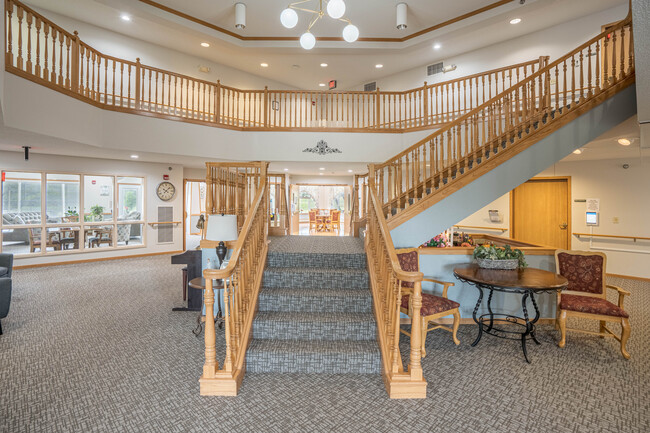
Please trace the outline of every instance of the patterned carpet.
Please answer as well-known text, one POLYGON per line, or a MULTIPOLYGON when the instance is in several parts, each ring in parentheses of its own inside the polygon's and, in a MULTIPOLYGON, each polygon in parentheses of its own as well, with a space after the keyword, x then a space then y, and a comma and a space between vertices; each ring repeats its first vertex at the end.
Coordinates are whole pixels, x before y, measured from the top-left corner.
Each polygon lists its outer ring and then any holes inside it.
MULTIPOLYGON (((447 332, 430 332, 423 367, 429 384, 427 400, 393 402, 387 398, 381 378, 376 375, 297 375, 247 374, 239 397, 199 397, 198 382, 203 360, 203 342, 191 334, 197 316, 193 312, 171 312, 171 307, 181 305, 181 265, 171 266, 169 256, 145 258, 16 271, 13 300, 9 317, 3 321, 4 335, 0 337, 0 432, 366 432, 641 432, 650 430, 650 336, 649 330, 650 284, 612 279, 633 293, 626 304, 632 318, 631 361, 624 361, 613 340, 570 334, 564 351, 555 346, 556 333, 549 325, 538 330, 543 345, 529 347, 532 365, 524 363, 518 343, 485 337, 475 349, 469 346, 475 335, 474 326, 460 326, 461 346, 454 346, 447 332)), ((224 346, 217 346, 218 359, 223 359, 224 346)), ((401 337, 405 353, 407 338, 401 337)))

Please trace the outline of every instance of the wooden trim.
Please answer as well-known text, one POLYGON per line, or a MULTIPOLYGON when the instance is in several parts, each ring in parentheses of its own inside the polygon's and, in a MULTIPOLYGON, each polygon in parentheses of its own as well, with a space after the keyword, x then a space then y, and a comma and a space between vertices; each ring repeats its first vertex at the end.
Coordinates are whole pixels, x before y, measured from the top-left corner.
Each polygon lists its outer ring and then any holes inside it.
POLYGON ((633 239, 634 241, 639 240, 650 240, 650 237, 632 236, 607 235, 603 234, 599 234, 579 233, 572 233, 572 235, 580 237, 582 236, 591 237, 611 238, 626 239, 633 239))
MULTIPOLYGON (((163 11, 211 29, 242 41, 298 41, 300 37, 248 36, 243 36, 193 16, 151 0, 138 0, 143 3, 163 11)), ((358 41, 363 42, 382 42, 397 43, 404 42, 423 35, 448 26, 496 8, 514 1, 515 0, 499 0, 485 6, 416 32, 400 38, 380 37, 373 37, 359 38, 358 41)), ((343 41, 343 37, 316 37, 316 41, 343 41)))
MULTIPOLYGON (((79 260, 60 262, 45 263, 29 265, 24 265, 14 266, 13 270, 14 269, 18 270, 23 269, 44 267, 87 263, 103 261, 136 258, 153 256, 170 254, 169 255, 182 253, 184 251, 170 251, 166 252, 160 252, 150 253, 131 255, 111 257, 98 258, 79 260)), ((100 250, 103 251, 116 251, 113 249, 109 250, 100 250)), ((30 257, 21 257, 18 259, 25 258, 32 258, 30 257)))
POLYGON ((171 222, 152 222, 146 223, 152 227, 155 225, 172 224, 180 224, 183 222, 179 221, 175 221, 171 222))
POLYGON ((495 227, 472 226, 461 225, 455 225, 452 227, 457 228, 475 229, 486 230, 494 230, 503 231, 501 232, 509 231, 509 228, 495 227))

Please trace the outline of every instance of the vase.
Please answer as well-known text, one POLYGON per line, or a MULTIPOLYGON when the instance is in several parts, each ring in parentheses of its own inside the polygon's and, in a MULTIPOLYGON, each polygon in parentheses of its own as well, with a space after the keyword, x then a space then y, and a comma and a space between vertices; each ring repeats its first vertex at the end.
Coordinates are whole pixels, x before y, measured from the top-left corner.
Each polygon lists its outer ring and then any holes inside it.
POLYGON ((493 260, 491 259, 477 259, 478 267, 485 269, 512 270, 519 268, 519 263, 518 259, 493 260))

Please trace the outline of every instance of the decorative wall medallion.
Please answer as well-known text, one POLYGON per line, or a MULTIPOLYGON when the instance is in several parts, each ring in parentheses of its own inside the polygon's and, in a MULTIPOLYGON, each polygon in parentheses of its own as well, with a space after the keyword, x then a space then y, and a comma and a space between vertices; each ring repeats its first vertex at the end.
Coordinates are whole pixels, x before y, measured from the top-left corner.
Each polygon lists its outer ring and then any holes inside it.
POLYGON ((302 151, 305 152, 315 153, 319 155, 324 155, 334 153, 342 153, 341 149, 335 148, 330 148, 325 140, 320 140, 315 147, 311 148, 307 148, 302 151))

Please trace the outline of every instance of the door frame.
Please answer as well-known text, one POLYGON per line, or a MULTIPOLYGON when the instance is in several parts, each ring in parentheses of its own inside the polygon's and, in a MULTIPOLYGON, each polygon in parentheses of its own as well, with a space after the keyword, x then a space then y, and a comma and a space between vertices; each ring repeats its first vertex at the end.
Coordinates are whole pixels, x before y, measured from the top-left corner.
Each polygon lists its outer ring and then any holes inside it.
POLYGON ((187 218, 186 213, 186 184, 189 182, 206 182, 206 179, 183 178, 183 202, 182 213, 183 247, 183 251, 187 250, 186 249, 186 222, 187 218))
MULTIPOLYGON (((572 195, 571 176, 541 176, 537 177, 533 177, 526 181, 540 181, 561 180, 565 180, 567 184, 567 222, 568 226, 566 231, 567 235, 567 248, 571 250, 572 242, 572 195)), ((509 205, 510 209, 509 216, 510 219, 509 224, 509 231, 511 239, 515 239, 514 224, 514 191, 516 189, 511 190, 509 196, 509 205)))

